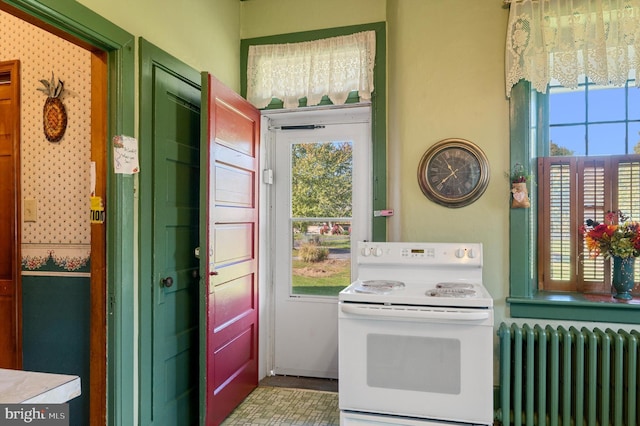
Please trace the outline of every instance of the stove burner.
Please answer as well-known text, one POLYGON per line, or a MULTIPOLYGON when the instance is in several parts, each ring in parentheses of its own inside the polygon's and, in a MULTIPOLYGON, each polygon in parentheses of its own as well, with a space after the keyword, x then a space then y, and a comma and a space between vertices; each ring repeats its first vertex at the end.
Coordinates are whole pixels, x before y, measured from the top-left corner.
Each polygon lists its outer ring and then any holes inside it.
POLYGON ((437 287, 437 288, 429 290, 426 293, 427 296, 438 297, 447 297, 458 298, 473 297, 476 295, 476 291, 468 288, 444 287, 437 287))
POLYGON ((438 284, 437 283, 436 288, 447 288, 468 289, 472 289, 474 288, 473 284, 468 283, 456 282, 443 282, 438 284))
POLYGON ((370 280, 362 282, 354 288, 355 292, 361 293, 384 294, 388 294, 393 291, 401 289, 405 287, 404 283, 399 281, 383 280, 370 280))

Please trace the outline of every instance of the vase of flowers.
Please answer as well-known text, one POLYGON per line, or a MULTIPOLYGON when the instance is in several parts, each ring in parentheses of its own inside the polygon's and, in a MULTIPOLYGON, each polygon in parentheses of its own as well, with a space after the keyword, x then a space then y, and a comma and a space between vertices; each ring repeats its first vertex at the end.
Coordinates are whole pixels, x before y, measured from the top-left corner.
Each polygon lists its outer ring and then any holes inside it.
POLYGON ((607 212, 604 223, 599 223, 589 219, 581 230, 584 236, 586 245, 592 258, 602 254, 605 259, 613 259, 612 285, 616 292, 614 297, 619 299, 628 300, 632 298, 630 292, 634 285, 634 268, 635 258, 640 256, 640 223, 631 220, 623 213, 619 212, 607 212))

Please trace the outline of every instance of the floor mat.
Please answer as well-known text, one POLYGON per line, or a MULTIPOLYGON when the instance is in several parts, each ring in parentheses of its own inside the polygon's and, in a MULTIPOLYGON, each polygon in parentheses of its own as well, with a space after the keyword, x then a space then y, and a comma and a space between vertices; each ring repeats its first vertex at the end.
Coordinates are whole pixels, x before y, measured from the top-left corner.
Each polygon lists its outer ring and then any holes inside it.
POLYGON ((323 425, 330 426, 339 425, 338 393, 331 392, 264 386, 259 386, 240 404, 222 424, 222 426, 278 425, 301 426, 323 425))

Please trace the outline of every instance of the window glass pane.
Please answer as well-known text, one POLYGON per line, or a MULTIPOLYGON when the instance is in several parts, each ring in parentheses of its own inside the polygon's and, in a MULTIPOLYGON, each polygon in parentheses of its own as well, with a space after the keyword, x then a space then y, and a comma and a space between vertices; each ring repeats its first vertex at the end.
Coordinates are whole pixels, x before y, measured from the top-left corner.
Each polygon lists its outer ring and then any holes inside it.
POLYGON ((586 121, 586 104, 584 91, 580 90, 561 88, 553 88, 549 90, 551 96, 549 98, 549 123, 552 125, 562 123, 582 123, 586 121))
POLYGON ((351 217, 352 211, 352 142, 320 142, 293 144, 291 150, 292 165, 291 172, 291 201, 292 217, 351 217))
POLYGON ((568 155, 572 155, 576 156, 581 155, 586 155, 585 141, 586 137, 585 125, 579 125, 575 126, 550 127, 549 131, 550 143, 550 156, 568 155))
POLYGON ((589 86, 588 97, 588 121, 591 122, 619 120, 625 120, 625 87, 615 88, 599 88, 596 86, 589 86))
POLYGON ((636 154, 640 154, 640 122, 630 122, 629 125, 629 153, 631 154, 635 153, 636 154))
POLYGON ((615 123, 613 124, 599 124, 589 125, 588 129, 589 135, 589 147, 588 154, 591 156, 613 154, 626 154, 625 149, 626 128, 625 123, 615 123))
POLYGON ((350 284, 351 278, 351 248, 350 237, 351 221, 343 220, 335 221, 292 221, 293 248, 292 253, 292 283, 291 294, 301 295, 330 296, 337 296, 340 291, 350 284))
POLYGON ((632 85, 636 83, 633 83, 630 82, 628 92, 628 107, 629 119, 635 120, 640 119, 640 89, 632 85))
POLYGON ((293 240, 291 258, 291 294, 303 295, 335 296, 351 282, 351 236, 353 153, 353 142, 329 141, 292 144, 291 149, 291 225, 293 240))

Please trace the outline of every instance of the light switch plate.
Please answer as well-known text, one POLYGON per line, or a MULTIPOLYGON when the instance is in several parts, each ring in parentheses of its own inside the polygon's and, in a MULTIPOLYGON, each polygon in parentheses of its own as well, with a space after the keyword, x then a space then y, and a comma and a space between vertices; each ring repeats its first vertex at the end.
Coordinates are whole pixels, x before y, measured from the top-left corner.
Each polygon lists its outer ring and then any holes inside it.
POLYGON ((37 218, 37 204, 35 199, 24 199, 24 209, 23 214, 25 222, 36 222, 37 218))

